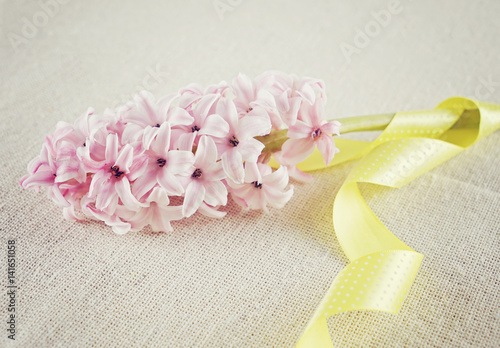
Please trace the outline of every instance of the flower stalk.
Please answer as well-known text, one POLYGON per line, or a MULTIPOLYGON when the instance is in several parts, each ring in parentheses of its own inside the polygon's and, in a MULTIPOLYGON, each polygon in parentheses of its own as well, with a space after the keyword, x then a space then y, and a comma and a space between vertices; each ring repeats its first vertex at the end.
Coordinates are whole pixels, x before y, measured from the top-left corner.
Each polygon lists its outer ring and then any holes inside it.
MULTIPOLYGON (((385 129, 392 120, 395 114, 391 113, 392 114, 383 114, 360 116, 338 119, 341 124, 340 134, 343 134, 356 132, 373 131, 380 131, 385 129)), ((264 152, 275 152, 280 151, 284 142, 288 139, 287 135, 288 129, 285 129, 276 131, 264 136, 257 137, 255 138, 265 145, 264 152)))

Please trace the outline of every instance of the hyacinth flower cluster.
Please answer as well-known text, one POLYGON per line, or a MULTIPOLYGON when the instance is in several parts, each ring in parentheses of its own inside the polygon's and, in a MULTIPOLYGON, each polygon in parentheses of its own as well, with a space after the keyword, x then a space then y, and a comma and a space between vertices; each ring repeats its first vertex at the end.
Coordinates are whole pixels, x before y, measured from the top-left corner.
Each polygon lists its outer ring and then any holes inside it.
POLYGON ((230 84, 223 82, 205 88, 197 84, 191 84, 176 93, 157 100, 146 91, 137 94, 132 101, 114 110, 108 109, 98 115, 90 108, 73 123, 58 122, 54 132, 46 137, 40 154, 28 164, 28 173, 20 181, 23 188, 39 190, 41 186, 46 187, 49 197, 62 208, 65 219, 78 220, 89 218, 103 221, 119 234, 140 230, 149 224, 153 231, 172 231, 171 221, 187 218, 198 212, 210 217, 221 218, 227 214, 218 208, 227 204, 229 193, 235 202, 244 208, 268 211, 268 206, 281 209, 293 196, 293 186, 289 184, 289 177, 305 181, 309 177, 297 169, 296 164, 307 158, 317 146, 327 165, 337 151, 332 136, 340 133, 340 122, 327 122, 324 117, 326 98, 324 82, 311 78, 301 78, 279 72, 268 72, 252 79, 240 73, 230 84), (271 168, 268 163, 272 155, 281 166, 277 169, 271 168))

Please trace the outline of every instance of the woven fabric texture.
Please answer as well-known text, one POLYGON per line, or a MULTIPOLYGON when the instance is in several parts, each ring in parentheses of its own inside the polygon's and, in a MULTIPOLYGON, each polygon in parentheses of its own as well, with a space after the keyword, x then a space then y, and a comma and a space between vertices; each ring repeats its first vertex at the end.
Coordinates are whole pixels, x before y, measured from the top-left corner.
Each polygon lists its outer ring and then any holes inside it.
MULTIPOLYGON (((29 161, 38 154, 45 136, 60 119, 71 123, 91 105, 99 112, 127 101, 138 91, 146 88, 159 97, 195 81, 204 84, 229 81, 240 72, 254 76, 271 69, 324 79, 328 94, 327 112, 333 118, 431 108, 454 94, 500 104, 500 33, 500 2, 455 0, 439 1, 240 1, 218 0, 196 1, 0 1, 0 154, 0 243, 2 288, 7 285, 7 240, 16 238, 17 254, 16 341, 7 338, 7 292, 0 294, 0 347, 290 347, 295 344, 332 281, 347 262, 334 235, 332 220, 333 198, 353 163, 313 173, 314 181, 308 184, 295 183, 295 197, 281 210, 243 212, 232 200, 224 209, 229 214, 221 221, 197 215, 181 222, 173 222, 174 233, 154 234, 150 230, 118 236, 102 223, 91 221, 80 223, 64 221, 61 210, 42 193, 23 190, 18 183, 29 161)), ((363 185, 363 194, 374 211, 396 236, 426 257, 400 313, 348 312, 327 319, 333 344, 340 347, 426 346, 431 347, 496 347, 500 341, 500 135, 499 131, 401 189, 380 191, 363 185)), ((363 134, 358 137, 366 140, 373 135, 363 134)))

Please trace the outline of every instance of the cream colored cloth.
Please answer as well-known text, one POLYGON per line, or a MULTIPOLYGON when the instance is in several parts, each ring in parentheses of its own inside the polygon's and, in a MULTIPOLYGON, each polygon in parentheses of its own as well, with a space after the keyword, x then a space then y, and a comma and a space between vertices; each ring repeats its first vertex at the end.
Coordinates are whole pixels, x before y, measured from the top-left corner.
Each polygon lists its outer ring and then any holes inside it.
MULTIPOLYGON (((496 1, 284 1, 69 1, 43 0, 0 3, 0 107, 1 115, 0 216, 1 222, 2 286, 7 284, 7 239, 17 239, 17 301, 16 342, 7 339, 7 293, 0 295, 0 346, 49 347, 293 347, 335 276, 348 263, 333 233, 331 213, 334 196, 353 164, 314 173, 314 183, 295 185, 295 195, 285 208, 269 213, 243 212, 231 201, 225 209, 229 213, 222 221, 198 216, 174 224, 174 233, 154 234, 147 230, 118 237, 104 223, 64 221, 61 210, 43 194, 22 190, 18 183, 30 159, 37 155, 46 134, 52 131, 58 120, 71 122, 91 105, 99 112, 129 100, 136 91, 149 88, 158 98, 192 82, 207 84, 231 79, 241 71, 253 77, 270 68, 323 79, 327 86, 329 116, 336 117, 434 108, 441 100, 457 94, 500 104, 500 3, 496 1)), ((500 343, 500 135, 499 131, 405 187, 376 194, 372 187, 362 187, 368 203, 394 234, 426 258, 399 315, 354 311, 331 317, 328 321, 334 347, 380 346, 493 347, 500 343)))

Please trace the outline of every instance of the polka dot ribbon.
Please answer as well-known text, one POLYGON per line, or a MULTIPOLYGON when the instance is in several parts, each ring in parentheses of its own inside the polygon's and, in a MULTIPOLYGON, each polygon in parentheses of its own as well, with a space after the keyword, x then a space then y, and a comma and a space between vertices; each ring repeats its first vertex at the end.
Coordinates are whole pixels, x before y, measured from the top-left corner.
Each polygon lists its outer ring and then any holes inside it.
MULTIPOLYGON (((397 313, 405 299, 424 256, 410 248, 391 233, 374 214, 363 198, 358 187, 358 183, 366 183, 395 188, 400 187, 449 159, 482 138, 500 128, 500 106, 459 97, 454 97, 443 102, 432 111, 405 112, 397 113, 379 137, 371 143, 355 141, 338 138, 335 142, 341 151, 330 165, 335 165, 352 159, 361 158, 341 187, 335 199, 333 210, 333 223, 340 245, 351 262, 338 275, 318 307, 298 342, 296 347, 332 347, 326 320, 330 316, 338 313, 355 310, 374 310, 397 313)), ((325 168, 321 156, 317 151, 299 165, 299 169, 306 171, 325 168)))

